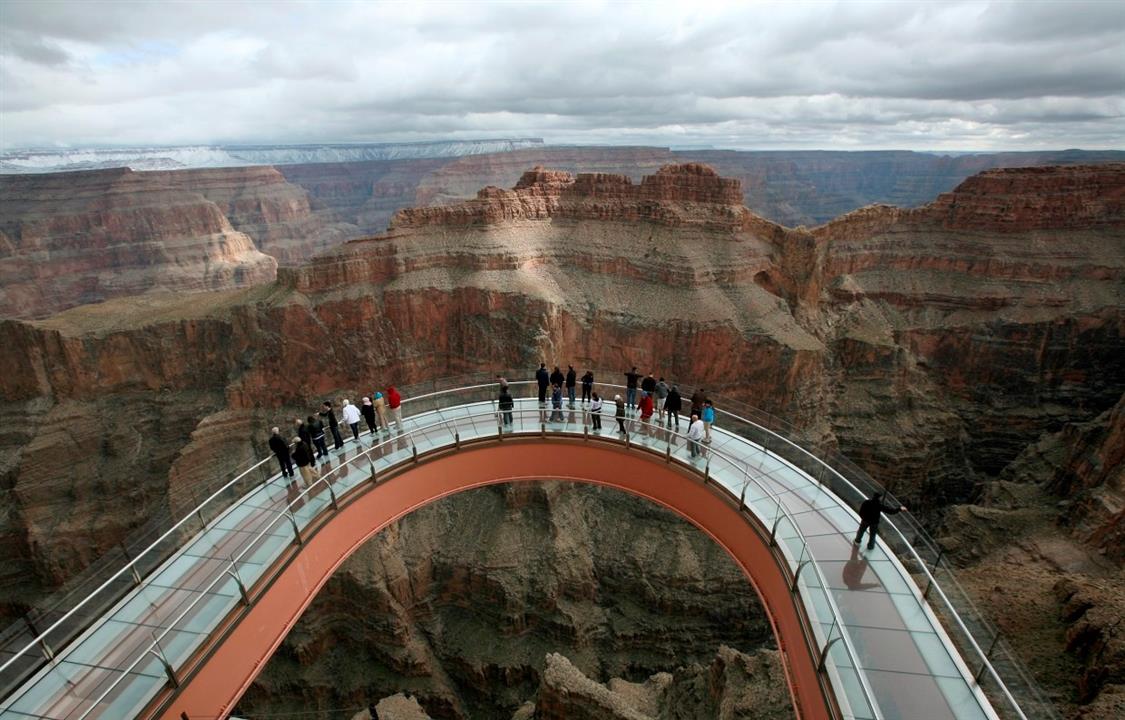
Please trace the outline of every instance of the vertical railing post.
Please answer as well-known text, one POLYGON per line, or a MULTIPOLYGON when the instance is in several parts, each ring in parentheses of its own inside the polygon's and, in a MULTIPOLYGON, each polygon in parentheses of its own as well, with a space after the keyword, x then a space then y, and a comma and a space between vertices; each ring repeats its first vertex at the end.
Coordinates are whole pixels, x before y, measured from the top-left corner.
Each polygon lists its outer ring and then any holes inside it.
POLYGON ((289 521, 294 532, 295 538, 295 543, 298 545, 303 545, 303 541, 298 524, 291 511, 285 511, 285 515, 289 521))
POLYGON ((982 659, 982 663, 980 668, 974 676, 974 683, 979 685, 980 679, 989 665, 989 661, 1002 635, 998 629, 992 640, 988 650, 982 659))
POLYGON ((239 590, 241 601, 245 606, 250 606, 250 601, 249 596, 245 585, 238 571, 233 555, 229 555, 231 566, 226 570, 226 574, 233 578, 239 590))
POLYGON ((160 645, 159 640, 154 632, 151 633, 154 643, 153 647, 149 650, 158 660, 161 664, 170 682, 174 688, 180 688, 180 683, 173 668, 167 658, 160 645))

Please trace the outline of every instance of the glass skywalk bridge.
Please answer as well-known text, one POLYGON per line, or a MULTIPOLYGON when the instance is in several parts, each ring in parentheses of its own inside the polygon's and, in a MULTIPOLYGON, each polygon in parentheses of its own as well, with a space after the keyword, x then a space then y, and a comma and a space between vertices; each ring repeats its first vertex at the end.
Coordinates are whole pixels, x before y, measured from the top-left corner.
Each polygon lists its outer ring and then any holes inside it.
MULTIPOLYGON (((403 403, 411 413, 398 432, 364 436, 334 453, 310 489, 266 471, 277 466, 271 456, 220 487, 153 543, 26 644, 2 656, 0 718, 49 718, 53 720, 147 717, 174 711, 175 691, 207 662, 207 654, 244 611, 262 600, 288 555, 329 523, 340 508, 381 483, 410 482, 409 469, 436 452, 454 452, 473 443, 574 441, 643 454, 650 461, 688 470, 757 525, 786 574, 784 580, 803 616, 807 645, 831 704, 829 716, 870 720, 1051 717, 1021 707, 936 580, 937 562, 930 568, 889 517, 884 519, 880 543, 870 552, 851 544, 858 521, 852 507, 866 492, 786 438, 745 417, 720 410, 712 441, 700 458, 689 459, 685 435, 630 419, 628 437, 618 435, 613 402, 606 402, 601 432, 594 431, 583 408, 564 408, 559 422, 532 397, 517 399, 510 427, 502 427, 495 403, 495 382, 427 393, 403 403), (95 619, 76 631, 73 621, 91 607, 100 609, 95 619)), ((512 392, 534 394, 534 383, 511 383, 512 392)), ((563 450, 582 453, 582 444, 563 450)))

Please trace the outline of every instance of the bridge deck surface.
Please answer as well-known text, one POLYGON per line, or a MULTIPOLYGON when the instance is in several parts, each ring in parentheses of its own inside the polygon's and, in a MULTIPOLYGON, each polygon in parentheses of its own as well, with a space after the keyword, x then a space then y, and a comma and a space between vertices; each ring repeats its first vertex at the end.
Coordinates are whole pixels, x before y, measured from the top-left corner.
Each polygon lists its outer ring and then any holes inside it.
MULTIPOLYGON (((821 572, 802 572, 798 579, 808 614, 828 638, 834 632, 832 611, 818 590, 824 578, 859 667, 854 668, 845 644, 836 642, 830 651, 837 691, 848 717, 914 720, 971 720, 996 717, 900 560, 879 543, 874 550, 862 550, 851 543, 858 522, 853 511, 800 470, 748 440, 717 427, 703 457, 690 462, 701 468, 710 461, 710 477, 739 496, 745 489, 745 504, 770 528, 777 517, 770 493, 776 494, 798 526, 794 529, 783 515, 776 535, 794 559, 810 558, 821 572), (863 707, 864 681, 875 698, 876 711, 863 707), (770 492, 747 483, 746 470, 770 492), (738 460, 742 468, 717 458, 721 456, 738 460)), ((3 702, 0 719, 41 718, 56 720, 135 717, 165 686, 167 678, 160 659, 153 653, 135 662, 151 645, 156 633, 174 627, 162 637, 161 650, 172 667, 179 667, 241 600, 237 580, 227 573, 232 557, 243 556, 237 567, 242 582, 249 588, 294 540, 292 526, 278 514, 300 496, 300 488, 278 476, 250 492, 188 543, 45 668, 3 702)), ((463 439, 496 434, 496 425, 480 415, 491 403, 473 403, 406 418, 404 434, 374 455, 377 469, 409 458, 415 443, 419 452, 452 444, 454 431, 463 439), (447 424, 422 430, 440 417, 447 424)), ((655 427, 649 433, 633 432, 630 440, 664 452, 669 445, 680 460, 688 453, 683 439, 655 427)), ((293 517, 301 528, 330 504, 329 492, 321 492, 298 500, 293 517)), ((534 400, 517 400, 515 432, 539 432, 542 415, 534 400)), ((583 432, 582 410, 564 410, 562 422, 546 422, 547 433, 583 432)), ((367 462, 340 475, 333 485, 338 496, 368 480, 367 462)), ((324 471, 360 452, 350 441, 342 450, 332 452, 324 471)), ((617 437, 611 402, 607 403, 600 436, 617 437)), ((363 450, 390 436, 361 436, 363 450)))

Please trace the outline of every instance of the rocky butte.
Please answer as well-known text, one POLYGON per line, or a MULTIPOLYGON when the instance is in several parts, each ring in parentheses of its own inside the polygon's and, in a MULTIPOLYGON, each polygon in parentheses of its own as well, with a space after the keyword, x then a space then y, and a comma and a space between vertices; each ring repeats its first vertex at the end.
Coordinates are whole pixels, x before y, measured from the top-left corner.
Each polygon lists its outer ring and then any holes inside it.
MULTIPOLYGON (((1125 681, 1125 651, 1115 624, 1122 613, 1122 397, 1125 387, 1125 164, 987 170, 919 209, 870 206, 810 229, 782 227, 746 209, 741 184, 695 163, 666 166, 638 182, 623 174, 530 170, 510 189, 487 187, 465 203, 398 211, 386 233, 342 245, 259 286, 196 295, 110 300, 33 322, 1 322, 4 496, 0 546, 6 556, 0 601, 12 617, 155 516, 185 512, 197 485, 265 453, 266 429, 325 397, 361 395, 372 386, 557 361, 592 367, 606 381, 633 364, 781 414, 895 489, 941 538, 964 581, 1066 714, 1085 718, 1118 718, 1125 681)), ((682 688, 702 717, 754 695, 762 713, 776 710, 754 679, 770 675, 769 642, 736 574, 715 548, 677 521, 636 501, 560 484, 469 492, 417 512, 368 544, 342 567, 245 697, 245 713, 356 706, 404 692, 431 717, 477 717, 486 707, 504 717, 666 717, 651 710, 682 688), (592 541, 615 526, 627 551, 608 555, 592 541), (474 637, 506 638, 502 653, 474 637), (701 592, 718 598, 706 613, 697 603, 701 592)))

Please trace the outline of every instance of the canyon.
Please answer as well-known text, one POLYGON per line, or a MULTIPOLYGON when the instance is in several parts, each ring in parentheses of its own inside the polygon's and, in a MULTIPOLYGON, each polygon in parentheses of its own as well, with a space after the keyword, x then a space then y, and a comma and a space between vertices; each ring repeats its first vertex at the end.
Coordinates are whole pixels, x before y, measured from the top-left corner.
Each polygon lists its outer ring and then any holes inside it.
MULTIPOLYGON (((262 207, 286 206, 292 234, 275 229, 275 246, 296 248, 271 279, 192 294, 154 293, 84 305, 38 320, 0 320, 3 359, 0 547, 6 553, 0 609, 14 619, 154 517, 173 516, 190 506, 193 488, 265 453, 266 428, 326 397, 355 396, 375 383, 404 385, 452 375, 557 362, 592 367, 603 382, 634 365, 786 417, 826 448, 840 450, 906 501, 938 536, 964 581, 1063 712, 1072 717, 1114 718, 1125 692, 1125 653, 1115 623, 1122 613, 1122 401, 1125 378, 1125 163, 986 169, 920 207, 866 206, 814 227, 786 227, 747 208, 747 184, 703 164, 644 160, 642 150, 624 149, 572 175, 566 162, 528 169, 463 201, 472 162, 502 176, 514 154, 463 158, 409 178, 386 169, 385 200, 372 205, 361 168, 269 168, 263 194, 319 183, 306 205, 258 198, 248 203, 217 181, 204 202, 239 217, 247 236, 273 226, 262 207), (385 233, 306 248, 308 227, 361 228, 352 209, 361 197, 370 219, 387 212, 413 188, 433 204, 395 210, 385 233), (641 178, 623 169, 651 162, 641 178)), ((784 706, 748 678, 777 672, 761 612, 729 560, 690 528, 639 501, 547 482, 533 489, 495 488, 452 497, 405 518, 346 561, 244 698, 246 713, 355 706, 406 693, 431 717, 614 717, 659 717, 652 705, 717 708, 749 702, 784 717, 784 706), (610 554, 588 539, 606 532, 630 551, 610 554), (500 657, 472 639, 487 631, 505 638, 500 657)))
MULTIPOLYGON (((969 175, 991 167, 1125 161, 1125 153, 1076 151, 943 156, 904 152, 805 152, 677 151, 648 147, 555 147, 526 142, 462 143, 450 148, 425 145, 302 148, 242 148, 219 163, 284 161, 288 164, 140 172, 117 168, 75 172, 0 176, 0 317, 43 317, 68 307, 156 290, 190 291, 242 287, 272 280, 267 254, 283 266, 294 266, 345 241, 383 232, 399 208, 459 203, 484 186, 512 187, 527 168, 540 165, 570 172, 600 172, 625 175, 635 182, 666 164, 700 160, 742 183, 742 203, 761 216, 786 226, 817 225, 874 202, 913 207, 949 190, 969 175), (309 163, 322 157, 349 161, 309 163)), ((97 163, 128 160, 128 153, 108 151, 91 155, 97 163)))

